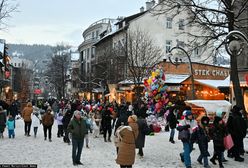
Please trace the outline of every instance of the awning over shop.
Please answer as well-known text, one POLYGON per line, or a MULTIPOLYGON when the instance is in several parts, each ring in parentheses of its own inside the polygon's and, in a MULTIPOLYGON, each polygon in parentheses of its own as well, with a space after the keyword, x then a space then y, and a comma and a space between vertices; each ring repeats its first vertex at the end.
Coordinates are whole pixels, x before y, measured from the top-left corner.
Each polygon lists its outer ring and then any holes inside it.
POLYGON ((229 87, 230 85, 230 76, 228 77, 224 80, 205 80, 195 79, 195 81, 200 83, 201 84, 206 85, 208 86, 216 89, 222 87, 229 87))

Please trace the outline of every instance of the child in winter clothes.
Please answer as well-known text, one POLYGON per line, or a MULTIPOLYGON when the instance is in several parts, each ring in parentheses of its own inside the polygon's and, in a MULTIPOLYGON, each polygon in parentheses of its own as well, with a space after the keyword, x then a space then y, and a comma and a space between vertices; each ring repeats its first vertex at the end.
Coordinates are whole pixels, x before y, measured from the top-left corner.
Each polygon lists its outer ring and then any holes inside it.
POLYGON ((192 168, 191 165, 191 159, 190 154, 193 148, 193 143, 191 141, 190 137, 191 135, 197 127, 197 123, 196 120, 194 120, 190 107, 186 107, 188 108, 183 112, 184 116, 184 120, 181 121, 178 126, 177 129, 179 131, 179 135, 181 131, 183 131, 188 134, 188 137, 184 139, 181 139, 181 140, 183 144, 183 153, 180 153, 181 161, 184 162, 186 168, 192 168))
POLYGON ((192 135, 191 138, 192 142, 197 142, 200 150, 200 154, 197 160, 200 164, 202 164, 202 160, 203 158, 204 166, 206 168, 210 168, 210 167, 208 163, 208 156, 210 156, 209 152, 208 151, 208 142, 210 141, 209 134, 208 123, 209 125, 209 118, 207 116, 203 116, 200 121, 196 130, 192 135))
POLYGON ((226 126, 225 125, 221 117, 216 116, 214 119, 213 126, 213 127, 210 131, 212 139, 213 139, 214 149, 214 154, 212 158, 210 160, 215 166, 216 164, 215 160, 218 159, 219 165, 220 168, 224 168, 224 167, 222 163, 222 153, 223 153, 225 149, 224 144, 224 138, 227 134, 226 126))
POLYGON ((63 121, 62 123, 63 118, 63 114, 59 112, 56 117, 56 119, 58 127, 57 137, 60 138, 58 137, 63 137, 63 121))
POLYGON ((11 114, 10 116, 9 114, 8 122, 7 120, 6 126, 7 124, 9 138, 15 138, 15 131, 14 133, 15 125, 14 119, 11 114))
POLYGON ((36 111, 35 109, 34 113, 32 113, 31 117, 32 121, 32 125, 34 133, 34 136, 36 139, 37 135, 38 128, 41 123, 41 118, 39 114, 38 110, 36 111))

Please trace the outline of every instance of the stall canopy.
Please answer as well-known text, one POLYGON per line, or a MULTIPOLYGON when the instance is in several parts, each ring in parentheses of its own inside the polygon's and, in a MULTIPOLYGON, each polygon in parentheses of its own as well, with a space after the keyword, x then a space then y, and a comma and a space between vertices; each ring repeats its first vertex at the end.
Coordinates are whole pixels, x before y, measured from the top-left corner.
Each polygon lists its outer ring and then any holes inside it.
POLYGON ((205 80, 195 79, 195 81, 200 83, 200 84, 204 85, 217 89, 221 87, 229 87, 230 85, 230 76, 228 77, 224 80, 205 80))
POLYGON ((216 112, 218 110, 222 110, 220 111, 229 113, 232 105, 231 103, 225 100, 188 100, 184 102, 187 103, 185 104, 191 106, 193 105, 200 106, 198 107, 203 107, 206 111, 207 112, 216 112))

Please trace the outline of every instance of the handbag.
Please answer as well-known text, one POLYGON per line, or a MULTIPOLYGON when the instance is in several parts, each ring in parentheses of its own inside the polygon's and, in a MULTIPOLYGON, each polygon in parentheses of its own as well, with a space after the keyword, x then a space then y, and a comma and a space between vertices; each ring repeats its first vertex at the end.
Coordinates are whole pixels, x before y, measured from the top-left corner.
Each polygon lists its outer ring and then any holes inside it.
POLYGON ((234 145, 232 138, 230 134, 228 134, 228 135, 224 137, 224 145, 225 149, 230 150, 234 145))
POLYGON ((183 131, 179 131, 178 135, 178 139, 184 141, 189 139, 190 134, 188 130, 181 130, 183 131))

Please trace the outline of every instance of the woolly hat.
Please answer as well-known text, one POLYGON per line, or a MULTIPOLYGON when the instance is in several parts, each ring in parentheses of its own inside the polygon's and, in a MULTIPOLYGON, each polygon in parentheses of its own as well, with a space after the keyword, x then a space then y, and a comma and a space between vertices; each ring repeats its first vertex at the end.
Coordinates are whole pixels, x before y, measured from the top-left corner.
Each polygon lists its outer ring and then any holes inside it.
POLYGON ((203 116, 201 119, 201 124, 205 126, 209 124, 210 119, 206 116, 203 116))
POLYGON ((192 114, 191 110, 184 110, 183 113, 184 116, 187 117, 190 115, 192 115, 192 114))

